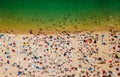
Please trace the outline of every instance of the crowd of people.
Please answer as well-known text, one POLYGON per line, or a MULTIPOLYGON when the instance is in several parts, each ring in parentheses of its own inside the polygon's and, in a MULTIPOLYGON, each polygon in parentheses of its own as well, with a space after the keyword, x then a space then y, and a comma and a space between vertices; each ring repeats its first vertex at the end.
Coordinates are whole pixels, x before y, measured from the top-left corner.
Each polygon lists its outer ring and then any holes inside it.
POLYGON ((50 77, 119 77, 120 75, 120 32, 114 31, 110 32, 106 31, 107 32, 90 32, 72 33, 52 34, 42 34, 38 35, 32 34, 22 34, 24 35, 16 34, 9 34, 5 33, 5 34, 0 33, 0 77, 50 77))

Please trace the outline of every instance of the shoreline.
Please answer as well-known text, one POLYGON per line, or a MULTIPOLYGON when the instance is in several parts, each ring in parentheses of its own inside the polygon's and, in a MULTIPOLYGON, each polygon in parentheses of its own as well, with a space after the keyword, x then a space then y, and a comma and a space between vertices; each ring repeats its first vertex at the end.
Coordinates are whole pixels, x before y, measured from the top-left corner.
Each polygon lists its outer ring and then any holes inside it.
POLYGON ((120 29, 112 29, 106 30, 108 29, 102 29, 104 30, 99 29, 91 30, 86 29, 82 30, 70 30, 72 31, 68 30, 57 30, 59 31, 53 30, 48 30, 50 31, 42 30, 41 31, 39 30, 34 31, 36 30, 19 30, 15 31, 17 30, 13 31, 15 30, 11 31, 0 31, 0 35, 2 33, 7 34, 5 33, 10 34, 33 34, 37 35, 44 34, 58 34, 71 33, 76 34, 74 33, 88 32, 109 32, 111 31, 109 30, 114 31, 120 32, 120 29))
POLYGON ((54 34, 69 33, 73 33, 86 32, 86 31, 91 32, 102 32, 111 31, 109 30, 114 31, 120 31, 120 27, 118 26, 114 27, 116 26, 102 26, 100 27, 101 26, 97 27, 93 26, 95 27, 90 26, 86 27, 88 26, 78 27, 71 26, 67 27, 67 26, 63 28, 61 27, 48 27, 50 26, 41 28, 35 27, 33 25, 33 28, 31 27, 26 28, 28 27, 21 27, 13 28, 3 27, 0 29, 0 33, 16 34, 39 34, 37 35, 42 34, 54 34))

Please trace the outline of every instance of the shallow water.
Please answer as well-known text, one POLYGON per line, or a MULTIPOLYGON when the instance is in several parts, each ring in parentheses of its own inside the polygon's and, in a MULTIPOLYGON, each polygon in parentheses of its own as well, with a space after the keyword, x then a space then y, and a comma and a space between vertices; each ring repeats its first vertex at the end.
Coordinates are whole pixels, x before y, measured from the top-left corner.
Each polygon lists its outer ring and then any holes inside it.
POLYGON ((78 29, 94 28, 101 28, 106 29, 104 28, 108 25, 115 27, 117 27, 117 29, 120 29, 119 23, 120 19, 120 4, 119 6, 120 1, 118 0, 79 0, 35 0, 37 1, 31 0, 22 0, 18 1, 14 0, 1 0, 0 3, 0 30, 4 31, 6 30, 23 31, 27 31, 30 29, 36 30, 42 28, 46 30, 47 30, 46 28, 52 27, 54 30, 56 27, 63 30, 63 27, 66 27, 65 31, 66 30, 69 28, 73 28, 77 26, 78 29))

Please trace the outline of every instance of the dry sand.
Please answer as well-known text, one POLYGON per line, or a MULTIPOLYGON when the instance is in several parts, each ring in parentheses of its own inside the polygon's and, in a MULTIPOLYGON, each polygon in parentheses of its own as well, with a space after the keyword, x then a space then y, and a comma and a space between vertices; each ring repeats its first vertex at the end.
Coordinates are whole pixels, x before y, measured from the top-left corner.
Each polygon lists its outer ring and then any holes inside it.
POLYGON ((72 34, 51 34, 47 35, 39 34, 41 35, 27 34, 0 34, 0 77, 104 77, 119 77, 118 74, 120 71, 120 47, 118 47, 120 42, 120 32, 113 33, 107 31, 105 32, 92 32, 94 33, 88 32, 84 32, 72 34), (107 73, 111 70, 113 74, 107 73), (103 41, 102 40, 102 34, 104 34, 103 41), (99 61, 98 58, 103 58, 99 61), (117 58, 113 56, 116 54, 117 58), (104 69, 105 73, 103 75, 103 71, 104 69), (114 35, 112 37, 111 35, 112 33, 114 35), (104 46, 102 42, 106 44, 104 46), (65 69, 69 69, 66 72, 65 69), (111 65, 114 67, 109 67, 111 65), (100 73, 97 75, 98 71, 100 73), (119 70, 116 70, 117 67, 119 70), (112 61, 111 63, 108 61, 112 61), (89 73, 88 75, 85 73, 89 73), (117 38, 115 37, 114 36, 117 36, 117 38), (113 44, 110 43, 114 42, 113 43, 113 44), (115 49, 112 48, 115 47, 115 49), (92 68, 91 69, 91 70, 88 69, 92 68))

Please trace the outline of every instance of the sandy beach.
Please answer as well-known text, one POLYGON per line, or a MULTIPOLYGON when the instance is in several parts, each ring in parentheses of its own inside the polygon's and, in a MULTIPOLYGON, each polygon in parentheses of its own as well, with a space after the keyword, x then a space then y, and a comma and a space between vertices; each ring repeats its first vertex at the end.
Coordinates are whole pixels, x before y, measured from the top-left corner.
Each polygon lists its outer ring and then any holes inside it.
POLYGON ((87 32, 71 33, 51 34, 42 34, 38 35, 32 34, 13 34, 1 33, 0 36, 0 77, 119 77, 120 75, 120 32, 114 31, 112 32, 106 31, 102 32, 87 32))
POLYGON ((0 77, 120 77, 120 0, 0 0, 0 77))

